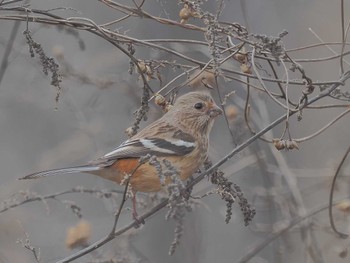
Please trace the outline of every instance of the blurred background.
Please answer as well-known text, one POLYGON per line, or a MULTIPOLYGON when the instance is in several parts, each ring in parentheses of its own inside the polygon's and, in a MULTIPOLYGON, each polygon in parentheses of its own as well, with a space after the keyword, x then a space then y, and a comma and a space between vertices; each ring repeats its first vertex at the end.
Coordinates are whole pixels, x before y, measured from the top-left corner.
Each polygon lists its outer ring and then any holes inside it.
MULTIPOLYGON (((7 210, 22 200, 67 191, 77 186, 98 191, 124 190, 120 186, 92 175, 80 174, 29 181, 17 181, 20 177, 37 171, 86 163, 111 150, 127 138, 125 130, 134 123, 133 113, 140 107, 143 83, 137 72, 128 74, 130 59, 104 39, 86 31, 30 22, 28 26, 34 40, 41 45, 46 54, 55 58, 63 76, 59 101, 55 101, 57 89, 50 85, 50 77, 44 74, 38 56, 31 58, 24 33, 27 23, 4 20, 3 15, 11 13, 0 9, 0 61, 8 56, 8 64, 1 68, 0 97, 0 202, 2 206, 0 216, 0 262, 36 262, 33 254, 17 242, 21 239, 24 243, 29 236, 30 245, 40 249, 40 262, 54 262, 73 253, 66 244, 68 229, 82 222, 70 207, 77 205, 87 228, 88 244, 108 234, 113 224, 115 210, 121 199, 121 195, 103 199, 100 194, 78 193, 65 194, 52 200, 30 202, 7 210), (8 48, 11 38, 15 43, 8 48)), ((169 256, 168 251, 174 236, 174 222, 165 220, 166 208, 155 214, 141 228, 130 231, 76 262, 237 262, 270 235, 295 218, 328 203, 332 178, 349 145, 349 116, 345 115, 342 119, 318 136, 299 145, 299 150, 277 151, 272 144, 258 140, 227 162, 221 167, 228 179, 240 186, 246 198, 256 209, 256 215, 250 225, 245 227, 240 207, 235 203, 231 221, 226 225, 226 203, 217 195, 210 195, 197 201, 193 211, 186 213, 183 236, 173 256, 169 256)), ((258 0, 252 1, 225 1, 219 21, 236 22, 247 28, 250 33, 276 36, 285 29, 289 34, 283 38, 284 48, 289 49, 325 42, 341 42, 341 8, 339 2, 323 0, 314 1, 258 0)), ((249 262, 347 262, 348 239, 339 239, 330 229, 328 214, 325 210, 284 233, 257 253, 249 262)), ((215 163, 252 135, 244 123, 245 85, 219 77, 218 85, 222 96, 234 90, 235 95, 229 96, 226 107, 230 106, 228 124, 223 117, 217 121, 211 135, 210 159, 215 163)), ((91 19, 97 24, 102 24, 121 18, 123 14, 98 1, 31 0, 26 2, 31 9, 50 10, 57 8, 53 13, 63 17, 82 17, 91 19)), ((205 41, 202 33, 177 26, 163 25, 147 18, 132 17, 108 27, 119 33, 142 40, 155 39, 187 39, 205 41)), ((294 115, 290 120, 290 129, 293 138, 305 137, 317 131, 336 117, 345 108, 330 108, 321 110, 305 110, 301 122, 294 115)), ((250 98, 252 123, 258 132, 286 111, 263 93, 254 91, 250 98)), ((340 78, 339 59, 301 63, 307 74, 314 82, 336 81, 340 78)), ((142 9, 155 16, 180 21, 179 12, 184 6, 176 1, 146 0, 142 9)), ((172 43, 166 46, 205 63, 212 59, 207 46, 172 43)), ((137 59, 178 61, 175 55, 145 46, 135 46, 137 59)), ((335 55, 324 45, 287 54, 294 59, 314 59, 335 55)), ((165 67, 160 71, 162 83, 156 78, 148 82, 155 92, 183 72, 177 68, 165 67)), ((335 199, 349 196, 348 177, 350 171, 349 160, 344 163, 336 188, 335 199)), ((348 209, 344 208, 334 210, 336 223, 343 232, 349 232, 348 209)), ((147 121, 141 122, 141 128, 161 116, 163 111, 151 101, 147 121)), ((193 195, 202 195, 215 188, 208 180, 204 180, 193 188, 193 195)), ((219 5, 218 1, 205 1, 202 10, 215 13, 219 5)), ((291 85, 289 89, 290 96, 296 101, 300 96, 303 86, 291 85)), ((120 228, 131 221, 130 210, 125 210, 119 223, 120 228)), ((270 138, 280 137, 284 125, 279 125, 266 135, 270 138)), ((144 211, 153 205, 151 197, 140 194, 147 204, 139 210, 144 211)), ((349 103, 326 99, 316 105, 349 103)), ((345 24, 349 19, 349 1, 345 1, 345 24)), ((232 59, 228 67, 239 71, 240 65, 232 59)), ((335 52, 340 53, 341 45, 331 45, 335 52)), ((192 18, 191 23, 202 26, 199 20, 192 18)), ((184 93, 197 87, 186 87, 180 91, 184 93)), ((132 6, 132 1, 117 1, 123 4, 132 6)), ((273 90, 277 84, 266 82, 273 90)), ((24 2, 18 2, 8 6, 20 6, 24 2)), ((301 76, 290 74, 291 79, 301 76)), ((213 90, 214 99, 220 100, 213 90)), ((126 207, 132 207, 128 200, 126 207)))

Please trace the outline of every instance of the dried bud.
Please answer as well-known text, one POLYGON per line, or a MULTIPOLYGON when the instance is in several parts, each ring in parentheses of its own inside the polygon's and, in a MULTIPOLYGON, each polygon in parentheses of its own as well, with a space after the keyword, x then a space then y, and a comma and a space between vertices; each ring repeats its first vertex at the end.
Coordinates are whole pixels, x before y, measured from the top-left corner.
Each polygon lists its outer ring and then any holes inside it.
POLYGON ((145 71, 144 73, 150 76, 153 75, 153 72, 150 66, 151 65, 146 64, 145 71))
POLYGON ((337 253, 340 258, 344 258, 347 257, 348 252, 348 248, 344 247, 336 247, 335 249, 337 253))
POLYGON ((195 11, 195 10, 188 5, 186 4, 184 4, 184 7, 180 10, 179 15, 179 16, 181 19, 180 23, 183 24, 185 24, 191 16, 192 17, 199 17, 199 16, 195 11))
POLYGON ((59 45, 55 45, 52 49, 52 51, 54 55, 57 59, 63 59, 64 57, 64 51, 63 47, 59 45))
POLYGON ((242 72, 248 74, 252 74, 252 72, 251 67, 244 63, 245 64, 241 64, 240 68, 242 72))
POLYGON ((137 68, 139 73, 145 74, 145 77, 147 81, 151 81, 149 80, 154 79, 153 75, 153 71, 150 65, 145 63, 144 61, 139 61, 138 64, 138 68, 137 68))
POLYGON ((236 106, 232 105, 227 105, 225 109, 225 113, 227 117, 230 121, 234 121, 238 114, 238 111, 236 106))
POLYGON ((294 140, 292 140, 293 149, 295 149, 299 150, 299 144, 294 140))
MULTIPOLYGON (((120 180, 120 185, 126 185, 129 181, 132 174, 125 173, 121 181, 120 180)), ((131 185, 130 183, 128 186, 129 190, 131 186, 131 185)))
POLYGON ((133 127, 128 127, 125 131, 125 132, 130 139, 134 134, 135 136, 135 131, 133 127))
POLYGON ((214 86, 215 82, 215 75, 213 71, 204 71, 202 75, 203 75, 202 78, 202 82, 205 84, 209 85, 214 86))
POLYGON ((285 149, 286 145, 285 146, 285 141, 280 139, 273 139, 272 142, 277 150, 279 151, 285 149))
POLYGON ((241 63, 243 64, 246 63, 247 57, 247 55, 242 53, 238 53, 234 55, 234 59, 235 59, 241 63))
POLYGON ((277 139, 273 139, 272 142, 277 150, 282 150, 284 149, 289 150, 298 149, 299 151, 299 146, 297 142, 294 140, 289 140, 277 139))
POLYGON ((303 117, 303 113, 302 110, 299 110, 297 114, 297 120, 300 121, 301 121, 303 117))
POLYGON ((205 70, 198 75, 199 71, 195 71, 190 77, 190 79, 192 79, 189 84, 190 87, 196 88, 209 87, 215 86, 215 76, 214 72, 206 70, 205 70))
POLYGON ((154 97, 155 104, 163 107, 163 105, 164 107, 166 103, 166 99, 161 95, 157 93, 156 95, 155 93, 155 99, 154 97))
POLYGON ((307 85, 306 89, 305 89, 301 92, 305 95, 310 95, 312 92, 313 94, 313 92, 315 88, 313 85, 307 85))
POLYGON ((139 68, 138 66, 138 71, 140 71, 142 73, 146 73, 146 65, 143 61, 139 61, 138 64, 139 68))
POLYGON ((66 244, 67 248, 72 249, 76 248, 77 247, 82 247, 86 246, 91 235, 91 224, 84 220, 81 220, 76 226, 68 228, 67 233, 66 240, 66 244))
POLYGON ((185 7, 181 9, 179 13, 179 17, 184 20, 188 20, 191 16, 191 12, 186 4, 185 7))
POLYGON ((169 103, 165 105, 164 110, 166 112, 167 112, 174 106, 169 103))
POLYGON ((350 212, 350 200, 345 200, 341 202, 336 205, 336 208, 343 212, 348 213, 350 212))
POLYGON ((339 251, 338 256, 339 254, 339 257, 343 258, 347 257, 348 251, 345 247, 343 250, 339 251))
POLYGON ((296 141, 292 140, 289 140, 285 142, 286 148, 289 150, 298 149, 299 151, 299 147, 296 141))

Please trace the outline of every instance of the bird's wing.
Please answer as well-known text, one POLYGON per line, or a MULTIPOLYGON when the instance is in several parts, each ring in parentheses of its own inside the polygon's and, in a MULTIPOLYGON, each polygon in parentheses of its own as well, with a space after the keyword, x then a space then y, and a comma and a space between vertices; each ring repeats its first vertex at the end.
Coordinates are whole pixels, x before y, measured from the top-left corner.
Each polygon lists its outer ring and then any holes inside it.
POLYGON ((110 152, 101 157, 98 161, 106 161, 115 160, 121 158, 139 158, 148 154, 158 156, 172 156, 170 155, 182 156, 188 154, 193 151, 196 146, 196 139, 190 134, 185 132, 177 127, 172 125, 168 122, 163 120, 164 117, 154 122, 142 130, 132 138, 126 141, 110 152))
POLYGON ((187 136, 187 140, 183 140, 179 138, 171 138, 167 139, 161 138, 141 138, 128 140, 123 143, 119 146, 110 152, 106 154, 99 159, 100 161, 105 160, 103 161, 109 160, 107 161, 123 158, 136 158, 144 156, 148 154, 158 156, 166 156, 173 155, 182 156, 188 154, 193 151, 196 145, 194 139, 189 141, 187 136))

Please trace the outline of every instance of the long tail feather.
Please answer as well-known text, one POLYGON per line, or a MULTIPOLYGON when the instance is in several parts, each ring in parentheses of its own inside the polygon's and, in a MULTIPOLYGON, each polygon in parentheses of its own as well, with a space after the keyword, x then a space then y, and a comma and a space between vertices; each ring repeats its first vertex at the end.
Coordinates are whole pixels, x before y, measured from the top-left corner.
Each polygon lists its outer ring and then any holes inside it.
POLYGON ((97 171, 101 169, 102 167, 90 165, 85 165, 87 166, 80 166, 72 167, 43 171, 27 175, 21 178, 19 178, 19 180, 34 179, 40 178, 42 177, 53 176, 61 174, 66 174, 77 173, 88 172, 97 171))

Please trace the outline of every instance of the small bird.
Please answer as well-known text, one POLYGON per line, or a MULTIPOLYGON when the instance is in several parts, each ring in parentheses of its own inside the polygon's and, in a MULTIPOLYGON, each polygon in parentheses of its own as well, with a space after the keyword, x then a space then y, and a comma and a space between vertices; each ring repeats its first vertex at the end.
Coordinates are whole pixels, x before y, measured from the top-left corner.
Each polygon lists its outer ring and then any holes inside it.
MULTIPOLYGON (((178 98, 173 107, 159 119, 150 124, 128 140, 124 142, 113 150, 98 159, 92 161, 85 165, 49 170, 30 174, 19 179, 33 179, 61 174, 84 173, 93 174, 115 182, 119 184, 123 184, 125 176, 130 175, 129 185, 134 193, 139 192, 155 192, 161 190, 162 187, 158 173, 154 166, 147 162, 140 164, 139 160, 148 154, 155 157, 161 162, 166 158, 178 172, 181 180, 185 180, 198 170, 205 160, 208 154, 209 134, 212 128, 215 117, 222 114, 222 110, 216 105, 209 93, 203 92, 190 92, 178 98)), ((136 214, 134 199, 134 219, 136 214)))

